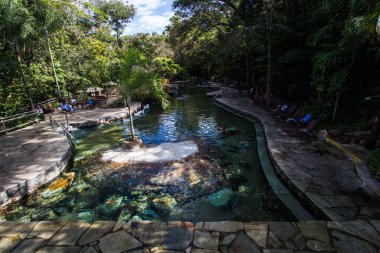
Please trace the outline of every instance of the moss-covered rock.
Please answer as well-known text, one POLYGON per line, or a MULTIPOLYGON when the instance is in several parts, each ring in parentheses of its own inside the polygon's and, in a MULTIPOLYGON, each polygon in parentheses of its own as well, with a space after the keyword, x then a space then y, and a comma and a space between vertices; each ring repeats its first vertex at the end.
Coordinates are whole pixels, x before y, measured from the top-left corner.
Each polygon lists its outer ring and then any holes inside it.
POLYGON ((213 194, 212 193, 209 197, 209 200, 211 204, 217 207, 225 207, 233 200, 234 194, 233 190, 229 188, 225 188, 213 194))
POLYGON ((224 171, 225 176, 228 181, 237 181, 244 177, 244 170, 240 165, 236 164, 232 164, 232 165, 227 166, 224 171))
POLYGON ((37 209, 33 209, 33 211, 31 215, 32 220, 38 221, 43 220, 52 221, 56 220, 58 216, 52 209, 48 208, 35 208, 37 209))
POLYGON ((79 212, 77 215, 77 220, 79 220, 89 222, 94 222, 96 219, 96 215, 94 211, 92 210, 84 210, 86 211, 79 212))
POLYGON ((106 201, 102 204, 98 206, 98 210, 99 214, 103 217, 100 218, 106 218, 111 219, 118 213, 120 208, 124 205, 126 204, 127 198, 123 196, 114 195, 105 200, 106 201))
POLYGON ((132 217, 132 216, 131 212, 127 209, 123 209, 120 213, 118 219, 118 221, 125 221, 125 222, 129 221, 132 217))
POLYGON ((53 181, 43 193, 42 191, 42 197, 48 199, 53 197, 61 193, 66 191, 70 186, 75 176, 75 173, 73 172, 69 173, 64 174, 62 177, 61 177, 53 181))
POLYGON ((143 220, 140 216, 136 215, 134 216, 129 220, 132 222, 138 222, 143 220))
POLYGON ((177 201, 173 197, 168 194, 165 194, 158 196, 152 200, 152 204, 155 209, 159 212, 165 214, 170 213, 170 210, 176 206, 177 205, 177 201))
POLYGON ((247 195, 249 194, 251 190, 248 186, 244 185, 240 185, 238 188, 238 191, 240 194, 247 195))
POLYGON ((152 209, 146 209, 143 213, 144 217, 147 219, 152 221, 157 220, 159 219, 159 215, 152 209))
POLYGON ((77 192, 77 196, 75 204, 75 209, 88 209, 93 207, 97 205, 99 200, 99 192, 96 188, 91 185, 86 183, 82 181, 76 185, 75 189, 77 192))

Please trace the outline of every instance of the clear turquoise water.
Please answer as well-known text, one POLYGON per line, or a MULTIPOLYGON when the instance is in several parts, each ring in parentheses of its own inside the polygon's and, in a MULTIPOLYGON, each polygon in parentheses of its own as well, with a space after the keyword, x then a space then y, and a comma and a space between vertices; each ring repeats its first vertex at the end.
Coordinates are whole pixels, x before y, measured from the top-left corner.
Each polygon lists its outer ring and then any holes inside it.
POLYGON ((84 220, 88 221, 99 220, 168 220, 209 221, 235 220, 244 221, 288 221, 294 219, 273 193, 268 185, 262 172, 258 158, 253 124, 231 114, 214 105, 211 99, 206 97, 204 90, 193 89, 186 92, 184 97, 172 99, 170 108, 164 111, 157 105, 153 105, 148 115, 135 121, 136 132, 146 144, 154 145, 166 142, 177 142, 191 139, 198 144, 199 153, 191 157, 176 162, 120 165, 101 162, 99 158, 102 152, 120 147, 122 139, 129 134, 129 123, 125 122, 77 133, 77 152, 73 166, 69 171, 75 175, 71 183, 62 190, 55 192, 46 188, 42 189, 28 199, 10 207, 1 213, 0 217, 10 220, 28 221, 33 220, 84 220), (223 135, 221 128, 230 129, 231 133, 223 135))

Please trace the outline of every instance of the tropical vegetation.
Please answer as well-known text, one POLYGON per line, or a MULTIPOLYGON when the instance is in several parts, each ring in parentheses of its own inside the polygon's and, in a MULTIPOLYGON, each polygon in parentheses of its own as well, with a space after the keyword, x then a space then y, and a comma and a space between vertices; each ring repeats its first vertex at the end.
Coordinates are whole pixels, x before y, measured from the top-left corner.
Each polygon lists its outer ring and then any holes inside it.
POLYGON ((144 58, 143 70, 151 76, 169 79, 192 79, 236 80, 244 87, 256 86, 258 91, 304 107, 324 124, 361 130, 373 129, 368 148, 374 149, 380 130, 380 112, 378 108, 380 99, 365 99, 369 97, 374 98, 380 93, 380 2, 375 0, 357 0, 353 1, 335 0, 197 0, 173 0, 174 15, 164 34, 138 34, 131 36, 122 34, 125 26, 137 14, 134 6, 120 0, 93 0, 84 2, 68 0, 0 0, 0 117, 16 113, 21 108, 33 109, 34 105, 49 98, 74 96, 89 87, 107 87, 110 82, 119 84, 126 83, 125 58, 129 49, 137 50, 144 58))
MULTIPOLYGON (((123 97, 126 105, 128 106, 129 115, 132 115, 131 110, 132 97, 141 100, 152 99, 159 100, 165 109, 168 105, 167 95, 162 84, 159 76, 157 76, 150 66, 146 56, 138 50, 130 47, 125 53, 121 64, 120 75, 120 81, 118 85, 118 90, 123 97)), ((134 127, 133 122, 133 117, 129 117, 130 121, 130 126, 131 140, 135 139, 134 127)))
POLYGON ((344 1, 340 0, 298 0, 294 1, 254 0, 218 0, 214 1, 204 0, 195 1, 185 0, 175 0, 173 5, 175 13, 168 31, 168 40, 174 49, 176 61, 189 70, 192 75, 213 78, 226 77, 244 82, 246 86, 257 86, 259 90, 283 99, 292 103, 305 104, 322 120, 334 121, 338 118, 352 122, 361 119, 367 123, 374 114, 375 104, 365 102, 365 97, 380 94, 380 33, 379 26, 380 2, 373 0, 344 1))
POLYGON ((0 75, 0 116, 7 116, 17 113, 21 109, 28 110, 32 109, 39 103, 52 98, 61 98, 68 99, 85 92, 89 87, 100 87, 108 90, 110 83, 120 83, 120 70, 124 53, 129 48, 138 48, 152 64, 150 68, 163 78, 174 78, 186 72, 180 66, 173 61, 173 53, 163 35, 155 34, 139 34, 132 36, 123 35, 124 27, 134 17, 136 10, 134 6, 119 0, 97 0, 85 2, 66 0, 61 1, 53 0, 33 0, 29 1, 15 0, 0 0, 0 75))

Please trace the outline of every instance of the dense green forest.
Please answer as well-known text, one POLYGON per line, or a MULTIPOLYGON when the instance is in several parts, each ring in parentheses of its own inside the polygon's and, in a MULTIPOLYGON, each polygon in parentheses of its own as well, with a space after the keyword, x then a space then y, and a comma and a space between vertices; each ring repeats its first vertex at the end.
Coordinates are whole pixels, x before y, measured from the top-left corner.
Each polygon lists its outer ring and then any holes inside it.
POLYGON ((280 1, 274 0, 221 0, 217 1, 203 0, 196 1, 186 0, 175 0, 173 6, 176 13, 168 30, 168 40, 175 50, 175 60, 187 68, 191 74, 206 78, 222 78, 227 77, 233 80, 240 80, 249 86, 256 85, 258 89, 293 103, 303 104, 306 109, 315 113, 320 119, 328 122, 336 118, 341 121, 356 122, 360 119, 357 127, 366 127, 374 114, 377 105, 373 102, 366 102, 366 97, 380 94, 380 39, 379 26, 380 2, 375 0, 297 0, 293 1, 285 0, 280 1))
POLYGON ((31 108, 38 103, 51 98, 72 96, 78 92, 90 87, 106 87, 109 82, 119 82, 119 72, 122 56, 127 48, 132 47, 139 49, 152 62, 151 66, 157 74, 165 78, 172 78, 176 76, 185 74, 184 70, 172 60, 173 54, 164 35, 154 34, 138 34, 134 36, 123 36, 124 26, 134 17, 136 11, 133 6, 118 0, 97 0, 81 4, 75 1, 41 0, 24 1, 20 0, 0 0, 0 82, 0 116, 5 116, 17 113, 20 108, 27 107, 31 108))
POLYGON ((164 78, 187 78, 223 80, 227 78, 238 81, 244 86, 257 86, 258 90, 300 105, 326 123, 336 119, 339 124, 346 124, 353 128, 368 129, 379 105, 378 100, 364 98, 380 94, 380 38, 379 25, 380 2, 373 0, 298 0, 294 1, 256 0, 174 0, 173 7, 175 13, 165 34, 139 34, 132 36, 123 35, 124 26, 135 16, 136 9, 127 2, 116 0, 96 0, 85 2, 66 0, 0 0, 0 82, 0 117, 16 113, 18 109, 54 97, 74 94, 89 87, 106 86, 110 81, 119 82, 120 60, 125 50, 130 47, 137 48, 145 54, 157 74, 164 78))

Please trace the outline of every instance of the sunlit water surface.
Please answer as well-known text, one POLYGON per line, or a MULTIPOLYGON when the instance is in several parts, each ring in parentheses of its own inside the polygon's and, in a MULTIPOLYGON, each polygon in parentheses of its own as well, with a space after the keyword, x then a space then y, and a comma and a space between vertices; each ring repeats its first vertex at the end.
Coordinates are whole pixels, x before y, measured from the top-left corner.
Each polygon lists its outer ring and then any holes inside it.
POLYGON ((148 115, 135 121, 136 132, 146 144, 155 145, 168 142, 177 142, 191 140, 198 144, 199 151, 196 155, 175 162, 136 164, 119 164, 100 162, 100 154, 108 150, 119 148, 123 138, 129 134, 129 126, 128 121, 77 133, 76 146, 77 150, 73 167, 65 175, 22 202, 14 205, 2 212, 0 218, 20 221, 43 220, 122 220, 126 221, 151 220, 219 221, 226 220, 249 221, 288 221, 294 219, 274 194, 265 179, 258 158, 254 127, 250 122, 226 112, 213 104, 211 99, 205 96, 205 91, 193 89, 186 92, 184 97, 172 99, 170 108, 164 111, 157 105, 153 105, 148 115), (228 129, 227 134, 222 133, 222 129, 228 129))

